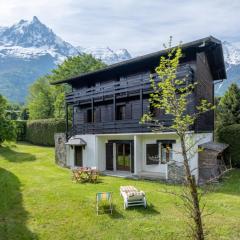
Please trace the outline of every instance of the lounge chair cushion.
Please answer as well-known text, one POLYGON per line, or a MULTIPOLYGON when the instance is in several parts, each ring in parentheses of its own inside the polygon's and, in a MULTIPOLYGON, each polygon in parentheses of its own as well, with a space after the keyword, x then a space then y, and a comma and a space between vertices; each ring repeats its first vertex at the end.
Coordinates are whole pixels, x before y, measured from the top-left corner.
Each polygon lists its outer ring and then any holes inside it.
POLYGON ((120 189, 121 192, 138 192, 138 190, 133 186, 121 186, 120 189))

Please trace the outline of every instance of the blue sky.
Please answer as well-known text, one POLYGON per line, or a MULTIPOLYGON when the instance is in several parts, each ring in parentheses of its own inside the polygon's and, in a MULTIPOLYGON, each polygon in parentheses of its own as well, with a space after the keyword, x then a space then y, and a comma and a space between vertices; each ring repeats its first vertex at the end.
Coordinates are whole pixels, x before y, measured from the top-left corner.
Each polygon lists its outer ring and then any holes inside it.
POLYGON ((161 49, 163 43, 168 41, 170 35, 172 35, 176 44, 180 41, 185 42, 212 35, 222 40, 227 40, 233 42, 240 42, 240 0, 191 0, 120 0, 33 0, 0 0, 0 26, 7 26, 19 21, 21 19, 30 19, 35 15, 44 23, 51 28, 62 38, 74 45, 79 45, 84 47, 97 46, 108 46, 113 49, 122 48, 127 48, 134 56, 155 51, 161 49))

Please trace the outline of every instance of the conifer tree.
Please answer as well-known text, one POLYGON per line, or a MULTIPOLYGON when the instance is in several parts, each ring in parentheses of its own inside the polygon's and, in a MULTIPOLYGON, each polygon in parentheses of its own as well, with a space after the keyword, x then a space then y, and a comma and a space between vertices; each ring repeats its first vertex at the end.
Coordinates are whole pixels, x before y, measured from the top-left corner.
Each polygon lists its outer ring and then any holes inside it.
POLYGON ((221 98, 217 108, 217 112, 218 128, 224 126, 226 126, 234 124, 240 124, 240 90, 236 83, 234 83, 230 85, 230 86, 222 98, 221 98))

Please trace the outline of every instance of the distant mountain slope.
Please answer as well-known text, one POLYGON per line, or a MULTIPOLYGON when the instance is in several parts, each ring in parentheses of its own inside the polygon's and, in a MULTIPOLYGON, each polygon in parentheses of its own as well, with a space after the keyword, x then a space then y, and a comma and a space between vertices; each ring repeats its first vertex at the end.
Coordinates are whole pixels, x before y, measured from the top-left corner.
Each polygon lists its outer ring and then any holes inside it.
POLYGON ((78 55, 86 52, 92 55, 106 63, 111 64, 131 58, 130 54, 124 49, 115 52, 109 48, 92 48, 87 49, 79 47, 78 48, 66 42, 59 37, 50 29, 39 21, 37 17, 33 17, 31 21, 22 20, 18 23, 10 27, 0 27, 0 94, 2 94, 12 101, 17 102, 25 102, 29 86, 39 77, 48 73, 66 58, 70 56, 78 55))
POLYGON ((81 52, 82 52, 93 55, 96 58, 101 60, 107 64, 109 65, 112 64, 130 59, 132 57, 126 49, 120 49, 116 51, 114 51, 108 47, 93 47, 89 48, 77 47, 77 49, 81 52))
POLYGON ((224 41, 223 44, 223 49, 224 53, 225 63, 227 74, 227 80, 223 81, 223 82, 216 85, 215 87, 216 95, 220 96, 224 94, 224 93, 232 83, 237 83, 240 87, 240 48, 237 46, 226 41, 224 41))

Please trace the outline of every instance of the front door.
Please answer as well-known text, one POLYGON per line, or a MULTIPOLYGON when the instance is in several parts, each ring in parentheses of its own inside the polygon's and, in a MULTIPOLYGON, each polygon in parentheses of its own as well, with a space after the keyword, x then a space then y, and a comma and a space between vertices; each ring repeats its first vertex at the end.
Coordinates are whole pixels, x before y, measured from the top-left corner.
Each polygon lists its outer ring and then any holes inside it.
POLYGON ((130 143, 116 143, 116 168, 117 170, 126 171, 130 171, 131 161, 131 150, 130 143))
POLYGON ((75 146, 75 166, 81 167, 83 166, 82 155, 82 147, 80 146, 75 146))

